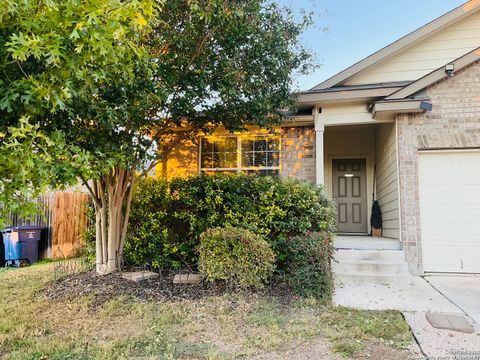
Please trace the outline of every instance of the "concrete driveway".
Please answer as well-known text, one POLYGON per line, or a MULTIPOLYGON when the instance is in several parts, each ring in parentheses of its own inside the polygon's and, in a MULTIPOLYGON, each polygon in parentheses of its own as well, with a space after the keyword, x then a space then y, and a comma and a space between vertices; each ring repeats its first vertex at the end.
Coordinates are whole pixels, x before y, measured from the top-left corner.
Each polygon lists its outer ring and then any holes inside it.
POLYGON ((429 283, 446 298, 455 304, 473 320, 480 325, 480 275, 431 275, 424 278, 429 283))

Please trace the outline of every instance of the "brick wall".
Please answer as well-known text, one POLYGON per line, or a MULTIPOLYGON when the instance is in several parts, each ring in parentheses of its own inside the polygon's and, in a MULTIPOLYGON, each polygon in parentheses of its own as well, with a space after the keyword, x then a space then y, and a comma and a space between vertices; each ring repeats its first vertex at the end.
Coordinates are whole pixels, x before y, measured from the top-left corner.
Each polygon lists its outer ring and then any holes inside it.
POLYGON ((281 177, 290 177, 314 182, 316 174, 315 169, 315 131, 313 127, 291 127, 282 129, 282 136, 281 173, 281 177))
POLYGON ((471 148, 480 147, 480 61, 470 66, 457 72, 454 77, 441 81, 427 89, 427 96, 431 99, 433 108, 430 113, 411 115, 405 114, 397 116, 400 180, 399 178, 401 198, 400 202, 402 239, 411 271, 415 273, 422 273, 420 213, 419 208, 418 169, 418 151, 422 150, 471 148))

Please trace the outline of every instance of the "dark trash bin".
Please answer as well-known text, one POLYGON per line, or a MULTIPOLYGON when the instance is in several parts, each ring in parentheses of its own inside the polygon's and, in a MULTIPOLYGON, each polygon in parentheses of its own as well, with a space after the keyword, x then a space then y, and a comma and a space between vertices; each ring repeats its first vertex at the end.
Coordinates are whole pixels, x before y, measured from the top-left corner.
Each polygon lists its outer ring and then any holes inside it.
POLYGON ((3 236, 5 263, 6 266, 13 265, 20 267, 35 263, 38 259, 38 243, 41 238, 41 234, 43 227, 35 226, 19 226, 7 228, 2 231, 3 236))

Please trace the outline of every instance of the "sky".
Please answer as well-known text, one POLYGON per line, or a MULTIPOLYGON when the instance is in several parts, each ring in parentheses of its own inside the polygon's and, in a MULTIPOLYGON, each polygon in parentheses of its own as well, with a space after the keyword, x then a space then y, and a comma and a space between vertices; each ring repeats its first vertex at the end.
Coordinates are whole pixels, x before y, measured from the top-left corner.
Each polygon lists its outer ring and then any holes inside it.
POLYGON ((311 88, 353 64, 386 46, 458 6, 464 4, 466 0, 363 0, 276 0, 280 4, 288 6, 298 12, 302 9, 313 11, 316 25, 305 32, 301 40, 304 46, 315 54, 315 61, 322 66, 311 74, 304 76, 295 76, 295 90, 306 90, 311 88))

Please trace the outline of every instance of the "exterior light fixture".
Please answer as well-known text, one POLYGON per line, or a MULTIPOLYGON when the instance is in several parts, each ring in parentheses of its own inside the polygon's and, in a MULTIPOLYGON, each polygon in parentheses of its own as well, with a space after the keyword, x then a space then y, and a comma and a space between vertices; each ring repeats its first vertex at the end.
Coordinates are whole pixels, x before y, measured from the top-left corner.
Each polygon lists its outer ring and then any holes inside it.
POLYGON ((445 71, 448 76, 451 77, 454 75, 455 67, 455 65, 453 64, 447 64, 445 67, 445 71))

